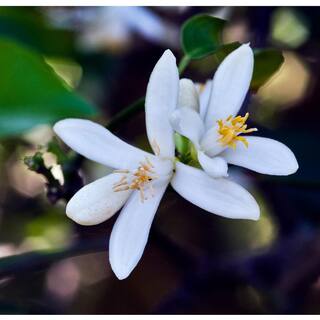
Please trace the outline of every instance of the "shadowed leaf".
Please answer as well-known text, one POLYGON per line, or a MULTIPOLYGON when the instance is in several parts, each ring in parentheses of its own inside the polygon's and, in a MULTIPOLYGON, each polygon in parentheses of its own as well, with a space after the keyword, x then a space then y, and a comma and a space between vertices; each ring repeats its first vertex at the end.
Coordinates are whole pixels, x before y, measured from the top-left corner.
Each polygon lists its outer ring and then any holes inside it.
POLYGON ((213 53, 222 45, 221 41, 223 28, 226 21, 224 20, 207 15, 196 15, 185 22, 182 28, 181 38, 182 46, 184 53, 192 59, 199 59, 213 53))
POLYGON ((46 63, 40 55, 7 40, 0 39, 0 84, 1 88, 0 95, 0 136, 15 135, 29 129, 38 124, 52 123, 60 119, 70 117, 86 117, 95 114, 95 108, 70 90, 46 63))

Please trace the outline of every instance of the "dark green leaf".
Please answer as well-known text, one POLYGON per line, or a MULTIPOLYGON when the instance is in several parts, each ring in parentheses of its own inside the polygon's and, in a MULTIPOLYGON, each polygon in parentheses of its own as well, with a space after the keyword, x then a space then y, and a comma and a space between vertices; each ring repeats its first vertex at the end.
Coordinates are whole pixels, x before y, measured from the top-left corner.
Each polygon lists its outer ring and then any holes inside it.
POLYGON ((181 40, 184 53, 192 59, 199 59, 204 57, 215 52, 221 45, 222 31, 226 20, 224 20, 207 15, 196 15, 185 22, 182 28, 181 40))
POLYGON ((218 49, 214 55, 219 63, 219 64, 223 61, 226 56, 230 54, 230 53, 238 48, 241 44, 238 42, 234 42, 232 43, 226 44, 222 46, 218 49))
POLYGON ((71 56, 74 52, 74 39, 73 34, 70 30, 56 29, 48 25, 39 8, 21 7, 0 7, 0 36, 4 37, 28 46, 38 51, 43 54, 50 56, 71 56))
POLYGON ((6 40, 0 39, 0 104, 0 136, 18 134, 39 124, 52 123, 60 119, 68 117, 85 117, 95 114, 95 108, 73 93, 70 90, 44 61, 42 57, 35 53, 6 40))
POLYGON ((270 79, 281 66, 284 62, 284 58, 281 51, 274 49, 258 49, 260 50, 255 50, 254 54, 255 58, 254 63, 254 70, 252 79, 251 84, 251 89, 257 90, 270 79))

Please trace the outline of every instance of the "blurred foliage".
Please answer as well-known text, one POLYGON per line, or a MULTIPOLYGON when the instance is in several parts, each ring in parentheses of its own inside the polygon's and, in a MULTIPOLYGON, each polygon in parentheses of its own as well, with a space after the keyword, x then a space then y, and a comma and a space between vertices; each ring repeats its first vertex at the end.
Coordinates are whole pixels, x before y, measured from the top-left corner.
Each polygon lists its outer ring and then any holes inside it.
POLYGON ((307 19, 306 19, 299 13, 297 9, 291 8, 278 8, 273 16, 272 23, 271 36, 274 41, 285 45, 289 47, 294 48, 301 46, 309 37, 309 31, 307 19))
POLYGON ((48 65, 52 67, 55 72, 72 88, 74 88, 78 86, 81 80, 82 74, 82 69, 80 65, 73 60, 72 59, 62 58, 46 58, 45 61, 48 65))
POLYGON ((0 83, 1 87, 7 89, 0 92, 0 136, 12 135, 20 133, 38 124, 51 123, 63 118, 70 117, 78 117, 89 116, 95 114, 95 108, 72 92, 57 76, 38 54, 7 40, 0 39, 0 70, 1 68, 0 83))
POLYGON ((251 89, 256 91, 268 81, 278 70, 284 62, 284 58, 280 50, 272 49, 261 49, 259 50, 255 50, 254 55, 254 70, 251 83, 251 89))
POLYGON ((71 232, 71 223, 65 219, 64 215, 60 214, 57 210, 51 210, 45 214, 33 219, 26 224, 26 237, 27 237, 25 245, 30 245, 31 247, 35 247, 39 249, 57 249, 65 247, 65 245, 71 242, 70 236, 71 232))
MULTIPOLYGON (((180 71, 183 71, 191 59, 200 59, 210 55, 220 64, 226 56, 241 45, 239 42, 224 44, 222 42, 222 34, 226 21, 207 15, 198 15, 191 18, 184 23, 181 30, 181 41, 183 50, 185 55, 180 64, 180 71)), ((251 83, 251 89, 256 91, 268 81, 278 70, 281 66, 284 60, 281 51, 276 49, 256 49, 254 52, 255 58, 254 71, 251 83)))
POLYGON ((8 38, 28 46, 42 54, 50 56, 69 56, 74 54, 74 41, 73 32, 67 30, 54 28, 50 26, 45 18, 41 13, 40 8, 20 7, 0 7, 0 36, 4 38, 8 38))
POLYGON ((181 30, 181 37, 182 47, 185 54, 191 59, 199 59, 204 57, 218 50, 222 43, 222 31, 226 21, 222 19, 220 19, 207 15, 198 15, 186 21, 181 30))

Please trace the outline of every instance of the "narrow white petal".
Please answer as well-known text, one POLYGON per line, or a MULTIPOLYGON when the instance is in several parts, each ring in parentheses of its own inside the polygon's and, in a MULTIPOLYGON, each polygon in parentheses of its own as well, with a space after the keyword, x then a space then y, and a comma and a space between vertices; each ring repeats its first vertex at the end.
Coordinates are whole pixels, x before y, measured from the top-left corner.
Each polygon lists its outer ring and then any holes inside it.
POLYGON ((180 80, 179 85, 179 94, 178 105, 179 107, 183 107, 190 108, 197 112, 199 112, 199 98, 198 93, 194 84, 190 79, 188 79, 184 78, 180 80))
POLYGON ((147 156, 152 158, 154 156, 130 145, 126 143, 114 135, 107 129, 100 125, 88 120, 76 119, 67 119, 57 122, 54 126, 54 131, 69 147, 87 158, 113 168, 122 169, 130 168, 131 166, 135 166, 147 156))
POLYGON ((218 141, 220 137, 220 135, 218 131, 218 126, 216 123, 213 127, 206 131, 204 135, 202 136, 200 144, 201 145, 201 149, 205 151, 205 153, 209 155, 211 157, 213 157, 219 154, 224 150, 226 149, 226 146, 224 146, 218 141))
POLYGON ((168 184, 168 180, 160 185, 155 186, 154 196, 142 202, 138 191, 133 192, 125 206, 121 212, 113 228, 110 239, 109 246, 109 257, 112 268, 117 277, 121 280, 129 276, 129 275, 138 263, 142 255, 147 242, 150 229, 153 220, 161 199, 168 184))
POLYGON ((157 155, 160 151, 160 156, 170 157, 174 157, 174 147, 173 130, 169 121, 169 116, 177 106, 178 101, 179 81, 179 76, 175 58, 170 50, 166 50, 152 71, 149 81, 147 89, 145 106, 146 116, 146 124, 148 139, 153 150, 157 155))
MULTIPOLYGON (((170 178, 171 178, 173 171, 173 162, 171 159, 167 159, 158 157, 155 157, 155 160, 149 162, 152 164, 152 171, 154 171, 155 175, 159 177, 160 178, 165 178, 163 179, 170 178)), ((159 179, 155 180, 156 181, 159 179)))
POLYGON ((224 178, 214 179, 201 170, 185 165, 180 162, 176 163, 176 172, 171 182, 174 189, 183 197, 192 203, 209 212, 228 218, 258 220, 260 213, 259 206, 249 192, 239 185, 224 178))
POLYGON ((238 142, 235 150, 229 149, 225 150, 222 155, 227 161, 229 163, 247 168, 260 173, 272 175, 289 175, 295 173, 298 168, 298 163, 292 151, 282 143, 275 140, 261 137, 251 136, 247 136, 246 138, 249 144, 247 149, 243 144, 238 142))
POLYGON ((198 85, 197 87, 199 96, 200 108, 200 118, 204 120, 207 112, 209 100, 211 94, 212 86, 212 80, 207 80, 205 84, 203 85, 198 85))
POLYGON ((220 157, 216 157, 212 158, 208 157, 204 152, 200 151, 198 151, 198 159, 200 164, 204 171, 214 178, 218 178, 227 177, 228 175, 228 165, 224 158, 220 157))
POLYGON ((226 118, 230 115, 236 115, 238 112, 244 100, 248 90, 252 76, 254 60, 252 50, 249 45, 244 44, 227 56, 218 68, 214 76, 212 86, 212 90, 208 106, 205 123, 207 127, 211 127, 215 122, 217 120, 226 118))
POLYGON ((115 192, 113 189, 114 184, 118 182, 121 179, 122 175, 117 173, 113 173, 95 181, 85 186, 76 193, 67 204, 66 211, 67 216, 76 222, 82 225, 93 225, 98 224, 108 219, 122 207, 132 191, 123 191, 115 192))
POLYGON ((202 137, 204 130, 204 126, 199 114, 192 109, 185 107, 183 108, 178 108, 172 113, 170 117, 170 121, 174 130, 180 134, 188 138, 198 147, 201 136, 202 137))

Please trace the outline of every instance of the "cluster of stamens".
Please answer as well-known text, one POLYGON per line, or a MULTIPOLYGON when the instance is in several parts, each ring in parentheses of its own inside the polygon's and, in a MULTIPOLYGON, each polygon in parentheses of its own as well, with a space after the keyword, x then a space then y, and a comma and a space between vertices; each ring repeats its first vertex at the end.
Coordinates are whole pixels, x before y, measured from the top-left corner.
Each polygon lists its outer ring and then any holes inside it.
POLYGON ((119 181, 113 185, 113 189, 115 192, 124 191, 131 189, 140 191, 140 197, 142 202, 147 199, 145 196, 145 190, 146 186, 148 186, 152 196, 154 196, 154 190, 151 182, 158 177, 152 169, 154 168, 153 164, 146 157, 146 162, 140 162, 140 166, 136 170, 132 172, 128 170, 115 170, 114 173, 120 173, 124 174, 119 181), (129 182, 128 177, 133 179, 129 182))
POLYGON ((241 141, 248 148, 248 141, 243 137, 238 135, 243 134, 247 134, 258 130, 254 128, 247 129, 247 124, 245 124, 249 116, 248 112, 244 117, 240 116, 234 117, 230 115, 226 120, 217 120, 219 127, 218 131, 221 136, 218 140, 223 146, 227 146, 236 149, 236 141, 241 141))

